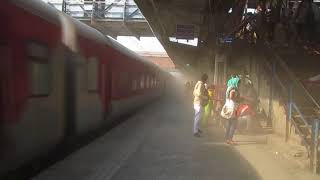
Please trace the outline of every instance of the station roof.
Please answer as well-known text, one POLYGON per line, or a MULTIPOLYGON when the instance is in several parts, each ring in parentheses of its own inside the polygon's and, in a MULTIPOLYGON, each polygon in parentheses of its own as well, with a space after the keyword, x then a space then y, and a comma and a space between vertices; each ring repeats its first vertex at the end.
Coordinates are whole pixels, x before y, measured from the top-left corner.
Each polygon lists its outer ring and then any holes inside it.
POLYGON ((141 0, 134 0, 143 14, 148 21, 152 29, 154 34, 159 40, 166 50, 168 54, 177 66, 178 68, 187 65, 194 64, 199 55, 204 56, 209 52, 216 40, 215 37, 220 27, 223 27, 227 20, 228 12, 234 4, 235 0, 221 0, 219 1, 213 0, 141 0), (191 46, 184 44, 179 44, 178 41, 173 42, 169 38, 173 37, 177 39, 194 40, 195 37, 198 42, 196 46, 191 46))

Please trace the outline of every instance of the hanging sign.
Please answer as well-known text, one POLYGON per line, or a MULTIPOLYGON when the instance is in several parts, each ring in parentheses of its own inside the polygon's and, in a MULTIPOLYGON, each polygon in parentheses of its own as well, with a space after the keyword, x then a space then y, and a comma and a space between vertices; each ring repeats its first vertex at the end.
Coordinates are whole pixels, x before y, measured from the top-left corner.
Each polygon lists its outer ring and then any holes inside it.
POLYGON ((192 40, 194 39, 194 35, 195 27, 194 25, 187 25, 177 24, 176 27, 176 39, 183 39, 192 40))

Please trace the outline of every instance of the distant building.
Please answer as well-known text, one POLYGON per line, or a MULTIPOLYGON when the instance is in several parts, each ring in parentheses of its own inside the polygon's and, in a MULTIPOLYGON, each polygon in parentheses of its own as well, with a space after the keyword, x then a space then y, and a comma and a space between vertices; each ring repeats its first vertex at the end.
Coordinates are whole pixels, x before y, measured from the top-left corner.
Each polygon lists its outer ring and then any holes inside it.
POLYGON ((136 52, 141 56, 145 58, 145 59, 150 61, 162 68, 166 70, 174 70, 175 68, 175 66, 173 62, 169 56, 164 52, 136 52))

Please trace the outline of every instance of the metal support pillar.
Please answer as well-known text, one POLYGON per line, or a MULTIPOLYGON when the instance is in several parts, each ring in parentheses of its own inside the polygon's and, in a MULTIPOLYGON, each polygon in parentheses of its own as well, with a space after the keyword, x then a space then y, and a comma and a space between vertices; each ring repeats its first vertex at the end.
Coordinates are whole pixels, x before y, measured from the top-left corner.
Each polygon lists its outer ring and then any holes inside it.
POLYGON ((250 50, 249 59, 249 68, 248 72, 251 78, 252 78, 253 74, 252 76, 252 70, 253 72, 252 68, 253 70, 252 66, 253 62, 253 58, 252 51, 253 53, 252 49, 253 50, 252 48, 248 49, 250 50))
POLYGON ((292 104, 293 100, 292 98, 293 92, 293 88, 292 84, 289 85, 288 94, 288 108, 286 126, 286 134, 285 141, 287 142, 289 139, 289 135, 291 131, 290 130, 291 126, 292 114, 292 104))
POLYGON ((273 100, 274 88, 275 82, 274 84, 275 76, 275 71, 276 65, 274 61, 272 64, 272 68, 270 84, 270 89, 269 104, 269 110, 268 114, 269 120, 267 123, 267 126, 271 127, 272 126, 272 122, 273 104, 272 106, 273 100))
POLYGON ((127 4, 127 0, 124 1, 123 14, 123 22, 125 23, 127 19, 126 15, 127 16, 126 10, 127 12, 127 6, 126 8, 127 4))
POLYGON ((318 158, 319 153, 318 149, 319 143, 318 138, 319 140, 319 132, 320 124, 320 120, 316 119, 315 118, 314 123, 312 129, 312 135, 313 141, 312 152, 313 156, 311 157, 312 161, 312 167, 313 173, 317 173, 319 166, 319 156, 318 158))
POLYGON ((102 18, 105 18, 105 11, 106 1, 105 0, 101 0, 100 3, 99 9, 100 15, 102 18))
POLYGON ((92 9, 91 20, 91 24, 94 24, 95 17, 96 15, 95 16, 97 8, 95 0, 93 0, 92 3, 92 9))
POLYGON ((66 13, 67 9, 67 5, 66 0, 63 0, 62 3, 62 12, 66 13))
POLYGON ((260 93, 261 81, 261 69, 260 65, 261 67, 260 62, 257 66, 257 96, 260 97, 260 93))

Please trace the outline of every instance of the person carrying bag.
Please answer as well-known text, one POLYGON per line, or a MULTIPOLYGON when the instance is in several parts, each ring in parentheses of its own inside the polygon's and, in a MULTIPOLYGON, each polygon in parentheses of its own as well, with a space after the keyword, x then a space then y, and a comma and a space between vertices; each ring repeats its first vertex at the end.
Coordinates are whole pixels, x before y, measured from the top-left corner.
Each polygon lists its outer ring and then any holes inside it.
POLYGON ((240 78, 237 77, 231 81, 233 82, 228 85, 230 85, 227 89, 226 96, 226 100, 225 104, 222 109, 220 114, 223 118, 227 119, 227 123, 228 123, 226 130, 225 139, 226 139, 226 143, 229 144, 235 145, 236 143, 232 140, 237 126, 237 118, 236 113, 240 96, 238 89, 238 87, 240 83, 240 78))
POLYGON ((208 99, 209 101, 208 95, 207 88, 206 90, 205 84, 208 78, 208 74, 204 74, 201 76, 201 80, 196 83, 193 93, 194 97, 194 108, 195 112, 194 121, 194 125, 193 130, 194 136, 199 137, 200 137, 201 130, 199 128, 200 121, 202 117, 204 107, 208 104, 208 99))

